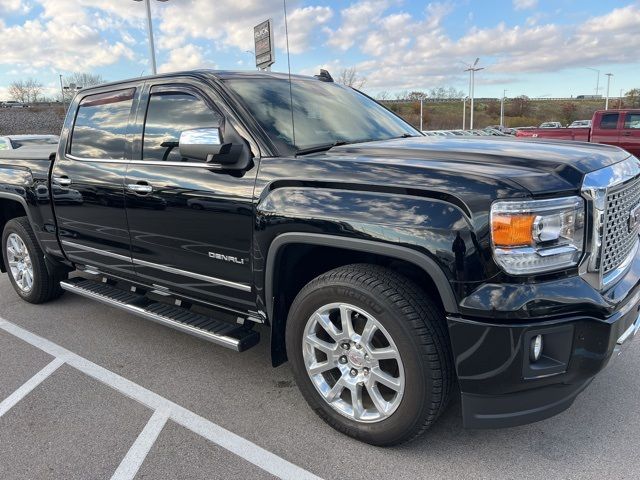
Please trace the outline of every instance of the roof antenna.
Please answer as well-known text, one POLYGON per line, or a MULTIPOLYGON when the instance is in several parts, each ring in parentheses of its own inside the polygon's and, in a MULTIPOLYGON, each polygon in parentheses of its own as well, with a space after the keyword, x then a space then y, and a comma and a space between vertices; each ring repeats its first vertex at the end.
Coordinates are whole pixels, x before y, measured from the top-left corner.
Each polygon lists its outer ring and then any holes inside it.
POLYGON ((291 73, 290 52, 289 45, 288 26, 287 11, 286 4, 286 0, 283 0, 284 17, 285 23, 286 46, 287 50, 288 73, 290 96, 291 121, 292 123, 292 137, 294 149, 296 145, 295 130, 294 113, 292 87, 291 73))

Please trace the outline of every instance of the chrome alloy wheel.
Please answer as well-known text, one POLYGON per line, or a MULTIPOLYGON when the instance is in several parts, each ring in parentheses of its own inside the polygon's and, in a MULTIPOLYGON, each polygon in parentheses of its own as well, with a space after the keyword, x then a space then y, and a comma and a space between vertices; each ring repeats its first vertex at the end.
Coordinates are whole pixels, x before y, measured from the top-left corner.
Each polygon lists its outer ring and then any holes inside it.
POLYGON ((8 265, 14 280, 20 290, 24 293, 29 293, 32 289, 34 276, 33 267, 29 253, 25 244, 21 238, 16 233, 12 233, 8 236, 6 248, 8 265))
POLYGON ((392 415, 400 404, 404 393, 405 381, 404 369, 399 352, 389 333, 374 317, 358 307, 343 303, 332 303, 322 307, 313 314, 306 324, 302 341, 304 363, 309 377, 317 390, 326 402, 335 410, 351 420, 370 423, 382 421, 392 415))

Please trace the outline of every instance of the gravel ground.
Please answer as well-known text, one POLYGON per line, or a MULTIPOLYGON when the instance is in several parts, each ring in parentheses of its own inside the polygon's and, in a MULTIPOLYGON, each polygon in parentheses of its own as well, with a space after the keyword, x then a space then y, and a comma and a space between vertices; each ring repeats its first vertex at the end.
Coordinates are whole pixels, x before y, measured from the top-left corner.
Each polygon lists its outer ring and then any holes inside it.
POLYGON ((38 107, 34 107, 21 109, 15 108, 0 108, 0 136, 6 135, 29 134, 52 134, 59 135, 61 131, 64 119, 64 115, 61 107, 57 106, 51 107, 38 107))
MULTIPOLYGON (((47 305, 35 306, 22 302, 12 290, 5 274, 0 276, 0 316, 190 410, 196 414, 325 479, 530 479, 639 479, 638 451, 640 447, 640 375, 640 339, 636 339, 615 364, 600 374, 569 410, 549 420, 531 425, 503 430, 470 431, 462 429, 459 403, 454 401, 435 427, 418 440, 402 447, 382 449, 359 443, 332 430, 309 410, 297 389, 288 366, 272 369, 269 363, 269 330, 260 328, 263 340, 257 347, 239 354, 71 294, 47 305)), ((65 364, 0 418, 0 479, 30 479, 108 478, 153 412, 65 364)), ((267 472, 170 421, 163 428, 135 478, 199 479, 225 478, 269 478, 267 472)), ((52 357, 4 331, 0 331, 0 401, 51 361, 52 357)))

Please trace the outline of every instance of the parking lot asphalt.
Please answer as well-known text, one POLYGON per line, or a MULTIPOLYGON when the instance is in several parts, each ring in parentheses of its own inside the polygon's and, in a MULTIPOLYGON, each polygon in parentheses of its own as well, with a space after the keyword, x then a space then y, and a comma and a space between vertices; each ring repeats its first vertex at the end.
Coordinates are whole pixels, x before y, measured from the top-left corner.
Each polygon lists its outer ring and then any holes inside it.
POLYGON ((386 450, 363 444, 335 432, 310 411, 297 389, 288 366, 270 368, 268 329, 260 328, 263 340, 256 348, 240 354, 70 294, 51 304, 35 306, 19 300, 4 274, 0 278, 0 334, 0 479, 85 479, 134 478, 147 479, 302 478, 316 476, 327 479, 570 478, 638 478, 640 474, 640 340, 636 340, 613 365, 600 374, 569 410, 554 418, 528 426, 499 430, 474 431, 462 429, 459 401, 455 400, 436 426, 415 442, 386 450))

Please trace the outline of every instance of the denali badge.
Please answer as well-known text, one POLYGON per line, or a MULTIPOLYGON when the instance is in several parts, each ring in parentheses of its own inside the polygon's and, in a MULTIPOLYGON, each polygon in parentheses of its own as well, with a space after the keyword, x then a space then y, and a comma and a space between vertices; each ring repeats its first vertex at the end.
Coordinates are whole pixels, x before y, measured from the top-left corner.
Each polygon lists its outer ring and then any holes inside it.
POLYGON ((235 263, 240 265, 244 265, 245 261, 245 259, 244 258, 240 259, 234 256, 230 256, 217 253, 213 252, 209 252, 208 254, 210 258, 213 258, 217 260, 223 260, 229 262, 235 263))
POLYGON ((628 222, 629 226, 629 231, 632 232, 637 228, 640 223, 640 205, 638 205, 630 211, 629 220, 628 222))

